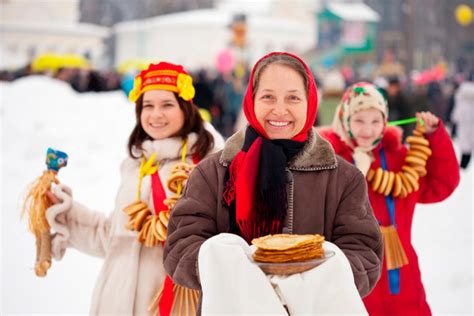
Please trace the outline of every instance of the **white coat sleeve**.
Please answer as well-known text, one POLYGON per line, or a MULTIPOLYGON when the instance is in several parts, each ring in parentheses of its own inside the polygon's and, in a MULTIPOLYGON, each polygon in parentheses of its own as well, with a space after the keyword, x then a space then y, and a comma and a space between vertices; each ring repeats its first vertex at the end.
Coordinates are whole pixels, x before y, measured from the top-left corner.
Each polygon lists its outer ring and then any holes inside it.
POLYGON ((72 192, 70 188, 61 184, 55 188, 54 193, 61 202, 48 208, 46 215, 47 220, 53 232, 52 239, 52 257, 59 261, 64 255, 66 248, 71 247, 90 255, 98 257, 104 257, 107 249, 110 233, 110 219, 100 212, 95 212, 72 200, 72 192))

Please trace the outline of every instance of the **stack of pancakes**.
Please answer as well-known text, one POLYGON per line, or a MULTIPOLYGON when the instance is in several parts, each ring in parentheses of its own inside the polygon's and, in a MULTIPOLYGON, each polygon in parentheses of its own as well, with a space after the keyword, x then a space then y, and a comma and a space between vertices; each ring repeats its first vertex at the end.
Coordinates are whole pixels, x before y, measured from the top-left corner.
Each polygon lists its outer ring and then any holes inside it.
POLYGON ((295 235, 287 234, 275 234, 253 239, 252 242, 257 248, 253 254, 253 258, 256 262, 275 263, 302 262, 317 258, 321 258, 324 254, 324 250, 322 246, 325 237, 318 234, 295 235))

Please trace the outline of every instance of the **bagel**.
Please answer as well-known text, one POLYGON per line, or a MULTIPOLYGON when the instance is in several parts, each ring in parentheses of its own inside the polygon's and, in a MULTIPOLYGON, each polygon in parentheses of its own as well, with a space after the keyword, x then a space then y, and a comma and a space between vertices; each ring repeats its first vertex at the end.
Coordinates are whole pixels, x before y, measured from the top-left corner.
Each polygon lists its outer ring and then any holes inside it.
POLYGON ((173 196, 169 198, 168 198, 163 201, 164 204, 167 205, 169 210, 172 210, 177 202, 179 198, 179 196, 173 196))
POLYGON ((392 190, 394 183, 395 174, 391 171, 386 173, 388 173, 388 182, 384 192, 382 193, 386 196, 390 194, 392 190))
POLYGON ((415 129, 413 132, 414 137, 415 136, 419 136, 422 137, 423 135, 423 133, 415 129))
POLYGON ((135 201, 135 202, 126 207, 123 211, 128 215, 130 216, 134 216, 137 213, 145 208, 147 208, 147 204, 142 201, 135 201))
POLYGON ((420 145, 429 146, 429 141, 426 139, 422 137, 418 136, 408 136, 406 139, 407 143, 408 143, 411 145, 420 145))
POLYGON ((169 215, 167 217, 167 213, 169 214, 169 211, 163 211, 159 212, 158 216, 160 221, 167 227, 168 225, 169 219, 169 215))
POLYGON ((177 193, 179 185, 183 183, 184 181, 188 179, 188 175, 184 172, 182 171, 177 172, 173 173, 167 181, 167 186, 170 191, 174 193, 177 193))
POLYGON ((126 228, 124 229, 131 230, 132 232, 133 228, 134 220, 130 219, 125 225, 124 227, 126 228))
POLYGON ((152 222, 151 227, 150 229, 153 235, 156 240, 160 240, 160 236, 157 230, 157 224, 160 220, 158 216, 155 215, 152 222))
POLYGON ((416 165, 417 166, 412 166, 413 169, 418 173, 420 177, 424 177, 427 173, 427 171, 425 167, 424 166, 416 165))
POLYGON ((373 178, 375 174, 375 171, 373 169, 369 169, 369 170, 366 177, 368 182, 370 183, 373 178))
POLYGON ((143 224, 144 224, 147 217, 147 216, 151 214, 151 211, 147 208, 139 212, 135 218, 134 219, 133 230, 138 231, 141 229, 143 224))
POLYGON ((428 146, 420 145, 411 145, 409 150, 420 151, 427 155, 428 157, 432 155, 432 151, 431 150, 428 146))
POLYGON ((405 158, 405 160, 406 162, 411 164, 414 165, 426 166, 426 160, 424 160, 418 157, 410 155, 407 155, 405 158))
POLYGON ((419 177, 419 175, 414 168, 406 165, 404 165, 403 167, 402 165, 402 169, 405 173, 409 173, 410 174, 418 181, 419 177))
POLYGON ((407 190, 402 184, 402 187, 400 195, 401 198, 406 198, 408 194, 407 190))
POLYGON ((410 182, 411 187, 412 187, 414 192, 418 191, 419 187, 419 185, 417 179, 411 174, 407 172, 404 172, 404 175, 406 179, 410 182))
POLYGON ((158 240, 163 241, 165 241, 167 236, 167 229, 164 225, 159 219, 157 222, 156 220, 156 225, 155 225, 157 232, 159 236, 158 240))
POLYGON ((392 196, 397 197, 401 194, 402 186, 403 186, 402 181, 399 175, 398 174, 394 174, 394 183, 392 196))
POLYGON ((386 187, 388 183, 389 177, 389 173, 387 171, 383 171, 381 183, 377 190, 378 193, 383 194, 385 191, 386 187))
POLYGON ((426 161, 427 160, 429 156, 425 153, 421 151, 413 149, 410 148, 407 153, 407 156, 413 156, 417 157, 426 161))
POLYGON ((425 125, 417 125, 415 129, 415 131, 417 131, 423 134, 427 131, 426 130, 425 125))
POLYGON ((155 214, 149 222, 150 224, 147 229, 146 233, 145 244, 146 247, 152 247, 156 245, 158 241, 153 231, 153 225, 156 223, 157 217, 155 214))
POLYGON ((137 237, 139 242, 143 243, 147 240, 146 239, 152 220, 152 216, 148 216, 144 222, 144 223, 139 232, 138 237, 137 237))
POLYGON ((378 168, 375 172, 374 178, 372 182, 372 190, 375 192, 377 192, 377 190, 381 183, 383 172, 384 171, 380 168, 378 168))
POLYGON ((413 187, 411 185, 408 179, 406 178, 404 173, 402 172, 398 172, 398 174, 399 174, 403 184, 403 186, 405 189, 407 194, 411 193, 413 191, 413 187))
POLYGON ((184 173, 189 173, 194 169, 194 165, 193 164, 189 164, 185 162, 180 162, 173 166, 173 167, 171 171, 171 174, 181 171, 186 172, 184 173))

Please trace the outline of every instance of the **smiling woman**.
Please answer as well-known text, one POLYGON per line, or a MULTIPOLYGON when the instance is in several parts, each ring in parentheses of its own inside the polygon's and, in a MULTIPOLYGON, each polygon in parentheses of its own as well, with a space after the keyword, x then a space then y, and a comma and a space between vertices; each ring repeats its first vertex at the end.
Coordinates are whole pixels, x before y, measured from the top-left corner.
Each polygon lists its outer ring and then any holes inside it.
MULTIPOLYGON (((382 243, 380 232, 368 202, 365 181, 362 175, 355 167, 336 156, 329 143, 321 138, 313 127, 318 103, 315 81, 308 66, 297 56, 287 53, 274 52, 263 57, 254 66, 243 104, 244 112, 249 124, 246 129, 235 134, 228 139, 222 152, 212 155, 197 166, 190 178, 183 196, 171 215, 164 255, 164 266, 175 282, 191 288, 203 289, 202 298, 203 314, 238 314, 242 306, 249 306, 242 314, 270 312, 259 310, 258 298, 246 296, 254 288, 265 287, 266 278, 259 279, 247 277, 250 286, 234 290, 229 288, 227 278, 242 271, 242 261, 235 261, 223 266, 207 266, 201 259, 202 249, 209 249, 214 236, 223 233, 238 235, 243 245, 250 244, 254 238, 283 232, 291 234, 320 234, 342 251, 339 257, 345 264, 336 268, 338 275, 345 273, 349 276, 343 285, 355 294, 353 302, 363 307, 360 297, 367 295, 375 285, 381 271, 382 243), (211 289, 205 285, 207 270, 220 285, 211 289), (232 303, 221 304, 217 310, 209 307, 220 301, 232 303), (214 297, 211 293, 219 293, 219 297, 214 297)), ((349 305, 340 297, 335 296, 327 301, 337 302, 332 313, 359 313, 359 309, 342 310, 349 305)), ((300 306, 306 307, 305 314, 315 314, 315 310, 311 309, 312 300, 301 299, 301 304, 287 303, 291 314, 300 306)), ((319 295, 315 283, 298 286, 301 291, 319 295)), ((332 288, 340 292, 339 283, 324 282, 326 289, 332 288)), ((208 262, 222 262, 220 257, 226 257, 221 252, 221 256, 212 257, 208 262)), ((272 289, 268 295, 274 299, 271 304, 279 301, 272 289)))
POLYGON ((215 131, 211 125, 204 123, 198 109, 192 102, 194 91, 191 78, 183 68, 166 62, 162 62, 156 65, 152 65, 146 70, 139 74, 135 80, 135 87, 130 93, 129 99, 136 103, 136 125, 130 136, 128 147, 130 156, 140 158, 132 152, 134 147, 140 149, 144 140, 163 140, 170 137, 180 137, 184 139, 191 133, 196 133, 197 138, 191 150, 197 157, 204 158, 212 146, 213 136, 209 131, 215 131))
POLYGON ((169 215, 181 194, 184 184, 195 164, 209 154, 222 148, 224 141, 211 125, 203 122, 197 107, 193 104, 194 90, 191 78, 182 66, 163 62, 151 65, 136 76, 129 98, 135 105, 136 124, 131 133, 128 144, 129 155, 121 165, 121 182, 116 201, 116 206, 110 217, 98 212, 94 212, 73 200, 71 189, 61 184, 49 198, 56 204, 47 210, 48 223, 56 233, 52 238, 53 257, 61 259, 67 247, 73 247, 85 253, 104 258, 104 264, 95 289, 90 314, 137 315, 159 314, 163 316, 173 314, 184 315, 183 308, 196 308, 198 292, 175 284, 167 277, 162 264, 163 248, 162 243, 167 237, 167 227, 169 215))
POLYGON ((283 64, 273 64, 261 70, 259 86, 256 90, 255 97, 255 113, 258 121, 266 132, 270 139, 290 139, 296 135, 303 127, 306 121, 307 103, 307 89, 304 81, 301 75, 291 67, 283 64), (281 80, 274 80, 274 78, 281 78, 281 80))
POLYGON ((140 122, 147 134, 154 139, 161 139, 176 135, 182 128, 184 124, 184 114, 180 107, 177 99, 173 92, 162 90, 152 90, 144 93, 143 98, 142 112, 140 116, 140 122))

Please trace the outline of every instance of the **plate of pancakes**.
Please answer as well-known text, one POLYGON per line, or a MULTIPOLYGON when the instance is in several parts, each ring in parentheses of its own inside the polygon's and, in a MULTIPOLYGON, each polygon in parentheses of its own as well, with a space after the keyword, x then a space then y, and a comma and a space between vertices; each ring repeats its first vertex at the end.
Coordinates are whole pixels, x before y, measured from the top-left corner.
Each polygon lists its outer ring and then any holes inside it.
POLYGON ((299 273, 309 270, 321 264, 334 255, 334 251, 326 250, 322 247, 324 240, 324 236, 317 234, 307 234, 303 235, 291 234, 273 234, 251 240, 256 249, 250 257, 250 261, 260 267, 263 272, 267 274, 288 275, 299 273))

